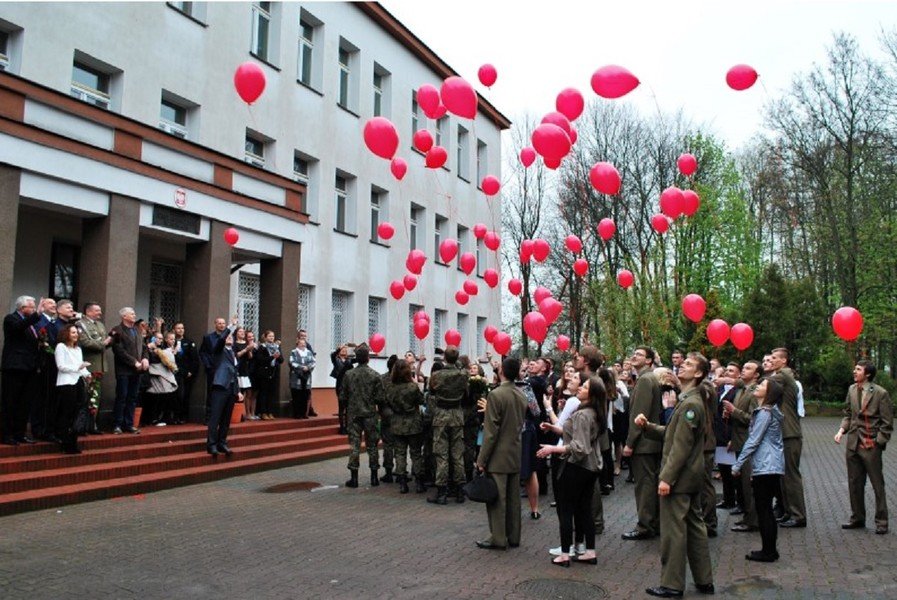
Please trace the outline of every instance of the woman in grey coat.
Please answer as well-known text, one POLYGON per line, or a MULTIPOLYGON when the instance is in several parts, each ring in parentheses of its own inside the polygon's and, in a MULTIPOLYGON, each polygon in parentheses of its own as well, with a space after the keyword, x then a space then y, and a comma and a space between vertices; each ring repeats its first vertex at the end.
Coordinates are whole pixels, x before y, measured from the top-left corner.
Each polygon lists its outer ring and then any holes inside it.
POLYGON ((315 358, 311 350, 307 348, 307 340, 303 337, 299 337, 295 348, 291 351, 289 359, 291 399, 293 417, 299 419, 308 419, 311 390, 311 376, 315 366, 315 358))

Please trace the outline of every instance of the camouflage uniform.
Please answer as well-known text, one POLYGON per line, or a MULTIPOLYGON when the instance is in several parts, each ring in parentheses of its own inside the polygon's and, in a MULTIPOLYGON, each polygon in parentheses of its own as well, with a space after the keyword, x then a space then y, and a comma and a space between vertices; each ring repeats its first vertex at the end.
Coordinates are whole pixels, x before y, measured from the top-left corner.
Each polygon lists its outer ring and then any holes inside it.
POLYGON ((379 469, 378 443, 379 437, 377 430, 377 408, 385 403, 383 385, 379 374, 367 365, 360 365, 345 374, 340 392, 340 399, 347 407, 348 433, 351 450, 348 465, 349 470, 358 470, 362 431, 364 433, 366 446, 371 470, 379 469))
POLYGON ((444 486, 448 485, 449 471, 450 467, 454 483, 461 485, 465 484, 464 463, 464 448, 463 431, 465 420, 461 403, 468 393, 468 375, 455 365, 448 365, 430 377, 430 388, 435 406, 432 423, 433 427, 433 450, 436 460, 436 486, 444 486))
POLYGON ((423 443, 423 419, 420 409, 424 396, 415 382, 408 382, 389 386, 387 393, 387 404, 390 408, 392 413, 392 434, 395 445, 395 475, 402 477, 407 476, 407 456, 410 450, 412 465, 412 472, 414 476, 419 478, 423 470, 422 456, 421 452, 423 443))
MULTIPOLYGON (((395 441, 391 426, 392 409, 387 401, 379 405, 380 423, 380 438, 383 444, 383 466, 388 474, 393 471, 394 459, 395 441)), ((388 398, 389 391, 392 385, 391 380, 391 374, 388 372, 381 375, 381 379, 384 391, 384 398, 388 398)))

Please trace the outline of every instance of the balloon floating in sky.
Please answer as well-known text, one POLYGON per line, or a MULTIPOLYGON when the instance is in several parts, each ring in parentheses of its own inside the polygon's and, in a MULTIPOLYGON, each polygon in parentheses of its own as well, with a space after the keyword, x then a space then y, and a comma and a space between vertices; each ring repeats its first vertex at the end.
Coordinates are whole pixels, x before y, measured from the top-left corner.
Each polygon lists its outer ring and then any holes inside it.
POLYGON ((634 281, 634 276, 632 272, 628 270, 624 269, 619 271, 617 275, 617 282, 623 289, 627 289, 633 285, 634 281))
POLYGON ((436 169, 441 167, 446 163, 448 156, 446 149, 441 146, 434 146, 426 153, 425 160, 426 168, 436 169))
POLYGON ((852 307, 846 306, 838 309, 832 316, 832 324, 834 332, 842 339, 849 342, 858 338, 863 329, 863 318, 860 312, 852 307))
POLYGON ((494 337, 492 343, 494 349, 499 355, 504 356, 510 352, 512 345, 512 339, 506 332, 498 332, 494 337))
POLYGON ((486 175, 481 183, 481 187, 485 195, 490 196, 490 197, 495 195, 499 192, 500 188, 500 184, 499 179, 492 175, 486 175))
POLYGON ((446 239, 440 243, 439 250, 440 257, 444 263, 448 263, 452 261, 458 253, 459 245, 457 241, 453 239, 446 239))
POLYGON ((432 134, 427 129, 422 129, 415 132, 412 137, 412 141, 414 148, 423 153, 425 153, 432 148, 434 141, 432 134))
POLYGON ((460 305, 466 305, 469 301, 469 295, 462 290, 456 291, 455 297, 456 303, 460 305))
POLYGON ((737 323, 731 327, 730 334, 730 339, 734 347, 739 351, 743 351, 749 347, 753 343, 754 333, 750 325, 743 323, 737 323))
POLYGON ((559 165, 562 158, 569 152, 571 145, 570 139, 566 131, 557 125, 550 123, 544 123, 536 127, 532 135, 532 140, 535 151, 541 155, 546 161, 546 166, 548 166, 548 160, 555 161, 559 165))
POLYGON ((597 227, 598 234, 605 242, 610 240, 616 232, 616 226, 613 220, 609 218, 602 218, 597 227))
POLYGON ((558 350, 564 352, 570 349, 571 341, 569 337, 565 335, 559 335, 556 340, 556 345, 558 350))
POLYGON ((468 252, 461 254, 459 260, 459 264, 465 274, 470 275, 475 268, 476 264, 476 259, 475 254, 468 252))
POLYGON ((385 347, 386 342, 385 338, 382 334, 378 333, 374 333, 368 340, 368 344, 371 350, 376 354, 381 352, 385 347))
POLYGON ((682 153, 677 160, 677 165, 680 172, 686 176, 691 176, 697 171, 697 161, 694 155, 689 153, 682 153))
POLYGON ((405 287, 402 281, 391 281, 390 288, 390 293, 394 299, 398 300, 402 298, 405 292, 405 287))
POLYGON ((570 252, 575 254, 581 252, 583 247, 582 243, 579 237, 575 235, 571 234, 566 237, 565 242, 565 246, 570 252))
POLYGON ((543 300, 547 298, 552 297, 552 292, 548 289, 542 286, 536 288, 533 294, 534 299, 536 304, 540 304, 543 300))
POLYGON ((610 195, 615 195, 619 192, 621 185, 621 178, 616 168, 610 162, 597 162, 591 169, 589 175, 590 181, 593 187, 600 193, 610 195))
POLYGON ((462 337, 460 333, 455 329, 450 329, 445 332, 444 338, 447 345, 452 346, 459 346, 461 342, 462 337))
POLYGON ((595 93, 600 96, 609 99, 615 99, 624 96, 636 88, 640 83, 638 78, 625 68, 617 65, 607 65, 596 70, 591 78, 591 86, 595 93))
POLYGON ((500 246, 501 241, 499 235, 493 231, 488 231, 484 237, 484 244, 489 250, 496 251, 500 246))
POLYGON ((228 245, 233 246, 239 241, 239 235, 238 230, 232 227, 225 230, 223 236, 225 241, 228 245))
POLYGON ((385 240, 388 240, 392 238, 395 232, 394 227, 388 222, 383 222, 378 225, 377 231, 379 237, 385 240))
POLYGON ((490 288, 494 288, 498 286, 499 280, 499 273, 494 269, 485 269, 483 276, 484 280, 490 288))
POLYGON ((581 258, 575 261, 573 265, 573 271, 580 277, 584 277, 588 270, 588 263, 585 259, 581 258))
POLYGON ((699 294, 689 294, 682 299, 682 310, 684 315, 691 321, 696 323, 702 320, 706 312, 706 302, 699 294))
POLYGON ((248 61, 239 65, 234 74, 234 85, 237 92, 241 99, 249 105, 252 105, 261 95, 264 91, 266 86, 266 77, 263 71, 259 65, 252 61, 248 61))
POLYGON ((492 343, 496 334, 499 332, 494 326, 488 325, 484 329, 483 336, 488 343, 492 343))
POLYGON ((692 216, 696 213, 700 206, 700 199, 697 193, 692 190, 683 190, 683 213, 687 216, 692 216))
POLYGON ((399 157, 394 157, 391 162, 390 167, 391 172, 396 179, 400 181, 403 179, 407 172, 408 167, 407 163, 403 158, 399 157))
POLYGON ((748 89, 754 85, 758 78, 758 72, 750 66, 745 64, 739 64, 730 68, 726 75, 726 83, 732 90, 741 91, 748 89))
POLYGON ((439 92, 435 86, 429 84, 425 84, 418 88, 417 95, 417 101, 424 113, 429 118, 434 118, 441 104, 439 92))
POLYGON ((488 63, 481 66, 478 71, 478 77, 481 83, 486 87, 490 87, 495 84, 498 75, 495 67, 491 64, 488 63))
POLYGON ((525 314, 523 321, 523 328, 527 335, 539 344, 543 343, 547 334, 548 324, 546 317, 542 313, 535 311, 525 314))
POLYGON ((675 219, 683 214, 685 201, 682 191, 676 187, 669 187, 662 191, 660 198, 660 207, 662 212, 671 219, 675 219))
POLYGON ((564 115, 569 121, 573 121, 579 117, 582 113, 584 108, 584 99, 581 93, 576 88, 566 88, 559 93, 556 99, 556 110, 564 115))
POLYGON ((519 296, 522 292, 522 282, 518 279, 514 278, 508 281, 508 289, 511 294, 515 296, 519 296))
POLYGON ((384 117, 373 117, 365 124, 363 135, 365 143, 371 152, 380 157, 391 160, 398 148, 399 142, 399 137, 397 132, 393 123, 384 117))
POLYGON ((473 232, 476 239, 480 239, 484 238, 488 231, 488 229, 486 225, 482 223, 477 223, 473 228, 473 232))
POLYGON ((450 76, 443 83, 440 92, 440 96, 444 105, 448 111, 462 118, 473 119, 476 117, 478 100, 476 93, 470 83, 458 76, 450 76))
POLYGON ((713 319, 708 325, 706 331, 707 339, 713 345, 717 347, 722 346, 728 340, 730 332, 730 328, 726 321, 719 319, 713 319))
POLYGON ((667 232, 669 228, 669 220, 665 215, 661 214, 654 214, 651 219, 651 225, 654 230, 659 234, 663 234, 667 232))
POLYGON ((520 152, 520 160, 524 167, 527 168, 532 165, 536 158, 536 154, 535 150, 531 147, 524 147, 520 152))

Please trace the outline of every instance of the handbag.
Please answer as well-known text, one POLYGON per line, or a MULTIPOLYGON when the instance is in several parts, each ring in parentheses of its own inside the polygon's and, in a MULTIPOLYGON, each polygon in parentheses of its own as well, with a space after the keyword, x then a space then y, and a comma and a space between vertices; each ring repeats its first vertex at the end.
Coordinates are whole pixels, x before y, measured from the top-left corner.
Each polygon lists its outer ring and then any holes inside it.
POLYGON ((76 436, 82 436, 87 434, 88 429, 90 426, 90 418, 88 406, 84 403, 78 411, 72 427, 73 431, 76 436))
POLYGON ((498 491, 497 486, 494 480, 483 473, 477 473, 474 477, 472 481, 463 486, 464 493, 471 501, 492 504, 498 499, 498 491))

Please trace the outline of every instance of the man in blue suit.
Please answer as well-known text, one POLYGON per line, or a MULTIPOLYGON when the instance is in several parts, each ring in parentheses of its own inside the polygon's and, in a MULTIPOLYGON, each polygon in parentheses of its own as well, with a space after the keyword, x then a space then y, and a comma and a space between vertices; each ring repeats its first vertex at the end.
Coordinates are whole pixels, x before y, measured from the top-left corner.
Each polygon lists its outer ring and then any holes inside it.
POLYGON ((237 327, 238 318, 233 316, 230 327, 222 332, 215 344, 211 349, 211 359, 209 375, 211 379, 210 404, 210 411, 208 423, 207 452, 215 458, 221 453, 231 456, 232 451, 226 443, 230 425, 230 418, 235 402, 242 399, 242 395, 239 391, 237 364, 237 359, 233 349, 233 334, 237 327))

